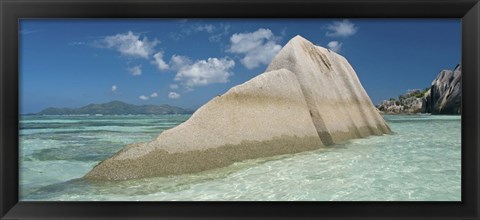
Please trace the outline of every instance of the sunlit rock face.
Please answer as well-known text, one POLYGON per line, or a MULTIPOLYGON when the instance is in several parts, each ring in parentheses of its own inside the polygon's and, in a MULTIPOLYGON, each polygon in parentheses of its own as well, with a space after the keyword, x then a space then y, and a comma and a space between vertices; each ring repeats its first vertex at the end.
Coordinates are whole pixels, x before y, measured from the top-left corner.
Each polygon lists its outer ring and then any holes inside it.
POLYGON ((300 36, 296 36, 284 47, 270 64, 266 71, 276 70, 283 68, 287 69, 294 73, 298 79, 318 134, 324 144, 331 144, 350 139, 382 134, 389 133, 390 129, 376 109, 360 82, 355 72, 352 67, 344 57, 332 51, 315 45, 300 36))
POLYGON ((84 177, 91 179, 118 180, 190 173, 226 166, 238 161, 257 158, 312 150, 351 139, 391 133, 390 129, 373 105, 350 64, 345 58, 327 49, 316 46, 298 35, 290 40, 273 60, 265 72, 242 84, 232 88, 224 94, 214 98, 196 111, 189 120, 174 128, 163 132, 154 141, 129 145, 110 158, 100 163, 84 177))

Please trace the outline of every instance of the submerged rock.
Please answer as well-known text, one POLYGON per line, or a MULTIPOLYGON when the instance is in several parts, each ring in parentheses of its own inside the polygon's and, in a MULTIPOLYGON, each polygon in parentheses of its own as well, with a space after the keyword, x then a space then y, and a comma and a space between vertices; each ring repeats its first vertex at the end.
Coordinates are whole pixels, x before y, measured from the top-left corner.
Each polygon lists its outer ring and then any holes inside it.
POLYGON ((152 142, 131 144, 110 158, 100 163, 85 176, 86 178, 116 180, 170 175, 196 172, 229 165, 237 161, 262 157, 294 153, 311 150, 350 139, 390 133, 390 129, 384 120, 377 111, 362 86, 355 72, 345 58, 324 48, 316 46, 299 36, 289 41, 271 63, 266 72, 240 85, 233 87, 223 95, 214 98, 195 112, 190 119, 176 127, 163 132, 152 142))

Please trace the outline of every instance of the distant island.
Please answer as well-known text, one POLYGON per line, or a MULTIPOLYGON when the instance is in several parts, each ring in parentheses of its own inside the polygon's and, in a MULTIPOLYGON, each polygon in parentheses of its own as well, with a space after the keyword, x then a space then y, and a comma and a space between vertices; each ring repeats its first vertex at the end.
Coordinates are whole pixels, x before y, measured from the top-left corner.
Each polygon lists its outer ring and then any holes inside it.
POLYGON ((113 101, 108 103, 98 104, 91 104, 78 108, 55 108, 51 107, 34 114, 35 115, 94 115, 98 114, 105 115, 127 115, 131 114, 135 115, 148 114, 162 115, 169 114, 190 114, 195 111, 190 109, 185 109, 178 107, 165 104, 159 105, 135 105, 126 103, 119 101, 113 101))

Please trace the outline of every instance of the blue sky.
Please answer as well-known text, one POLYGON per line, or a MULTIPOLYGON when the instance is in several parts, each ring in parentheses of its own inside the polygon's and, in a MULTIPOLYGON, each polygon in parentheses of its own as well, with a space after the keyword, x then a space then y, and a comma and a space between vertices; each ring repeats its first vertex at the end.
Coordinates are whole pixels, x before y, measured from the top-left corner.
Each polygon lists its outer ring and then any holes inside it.
POLYGON ((127 20, 101 19, 77 19, 62 20, 52 19, 25 19, 20 21, 20 113, 34 113, 49 107, 78 107, 93 103, 101 103, 118 100, 134 104, 167 104, 188 108, 198 108, 215 96, 262 73, 276 53, 294 36, 300 35, 317 45, 329 48, 346 57, 355 70, 372 101, 376 104, 382 100, 397 96, 407 90, 427 87, 442 69, 452 69, 461 61, 461 19, 255 19, 133 19, 127 20))

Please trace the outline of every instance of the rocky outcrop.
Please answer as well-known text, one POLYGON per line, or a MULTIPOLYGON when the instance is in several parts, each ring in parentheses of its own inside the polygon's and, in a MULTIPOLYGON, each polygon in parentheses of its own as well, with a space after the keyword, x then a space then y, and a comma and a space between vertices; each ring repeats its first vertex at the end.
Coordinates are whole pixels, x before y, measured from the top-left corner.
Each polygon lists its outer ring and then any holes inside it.
POLYGON ((408 113, 419 113, 424 112, 425 108, 425 100, 422 96, 422 98, 412 97, 410 97, 403 100, 403 105, 405 108, 405 110, 404 111, 408 113))
POLYGON ((373 105, 358 79, 355 72, 345 58, 324 48, 318 47, 299 36, 289 41, 271 63, 266 72, 238 86, 232 88, 223 95, 214 98, 195 112, 190 119, 176 127, 163 132, 152 142, 131 144, 110 158, 100 163, 85 176, 87 178, 116 180, 190 173, 229 165, 237 161, 283 154, 287 154, 310 150, 351 139, 390 133, 390 129, 373 105))
POLYGON ((409 114, 420 113, 443 114, 461 114, 461 65, 457 65, 456 70, 442 70, 428 88, 422 91, 420 90, 409 90, 406 94, 402 95, 397 99, 383 100, 377 107, 379 111, 385 114, 409 114))
POLYGON ((423 90, 415 89, 413 90, 409 90, 406 94, 400 95, 398 99, 391 98, 390 100, 385 100, 376 106, 382 113, 387 114, 409 114, 424 113, 426 109, 426 99, 424 96, 430 91, 427 89, 423 90))
POLYGON ((425 97, 426 101, 426 112, 434 114, 461 114, 461 95, 462 87, 461 83, 462 79, 461 69, 461 65, 457 65, 457 67, 453 70, 443 70, 440 72, 435 80, 433 80, 430 90, 425 97))
POLYGON ((386 114, 400 114, 405 112, 405 107, 395 100, 384 100, 382 103, 377 106, 378 110, 383 113, 386 114))

